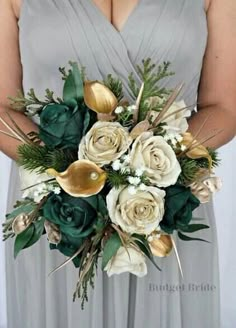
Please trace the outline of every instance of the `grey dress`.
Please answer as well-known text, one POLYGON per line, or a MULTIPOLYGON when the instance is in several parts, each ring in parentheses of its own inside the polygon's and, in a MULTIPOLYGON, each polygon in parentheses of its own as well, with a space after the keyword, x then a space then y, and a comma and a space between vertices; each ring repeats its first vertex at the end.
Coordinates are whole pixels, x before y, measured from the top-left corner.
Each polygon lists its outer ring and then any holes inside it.
MULTIPOLYGON (((49 251, 47 242, 44 238, 32 248, 23 252, 15 262, 12 257, 12 245, 9 241, 6 248, 7 261, 8 328, 155 328, 219 328, 219 293, 217 245, 215 223, 212 206, 208 204, 197 211, 195 216, 206 218, 204 222, 210 225, 212 229, 197 235, 208 239, 212 243, 188 242, 178 241, 177 245, 181 259, 184 275, 182 280, 174 254, 166 259, 157 259, 157 263, 162 267, 162 272, 157 271, 149 262, 148 267, 148 275, 143 278, 137 278, 127 273, 109 278, 98 269, 95 290, 89 291, 89 302, 82 312, 79 302, 72 303, 72 296, 78 273, 71 264, 54 275, 48 278, 50 271, 63 261, 64 257, 56 251, 49 251)), ((136 67, 144 58, 151 57, 156 64, 170 60, 172 69, 177 75, 164 81, 163 85, 173 87, 181 82, 186 85, 182 97, 189 106, 196 103, 198 86, 207 37, 207 26, 203 0, 140 0, 120 32, 113 27, 94 4, 92 0, 24 0, 19 23, 21 60, 23 68, 23 82, 24 90, 34 87, 37 93, 43 96, 46 87, 56 91, 57 95, 61 95, 62 85, 57 67, 66 65, 70 59, 85 67, 88 79, 102 79, 109 73, 119 76, 124 84, 126 98, 132 100, 127 87, 127 76, 131 71, 139 82, 136 67)), ((9 207, 19 195, 16 186, 18 182, 17 171, 13 165, 9 197, 9 207)))

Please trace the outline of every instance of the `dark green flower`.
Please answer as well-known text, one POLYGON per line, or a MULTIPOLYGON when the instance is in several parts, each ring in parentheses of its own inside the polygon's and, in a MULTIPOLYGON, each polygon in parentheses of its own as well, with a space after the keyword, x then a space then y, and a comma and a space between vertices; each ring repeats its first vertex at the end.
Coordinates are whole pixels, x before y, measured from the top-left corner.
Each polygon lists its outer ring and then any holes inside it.
POLYGON ((187 227, 190 222, 192 218, 192 214, 193 210, 199 206, 200 204, 199 200, 192 194, 190 189, 180 185, 175 185, 166 189, 165 206, 165 214, 163 219, 160 224, 162 230, 169 234, 173 233, 174 230, 181 230, 187 227))
POLYGON ((69 107, 64 104, 51 104, 46 106, 43 110, 40 115, 40 119, 39 134, 40 139, 49 147, 55 148, 56 147, 64 147, 77 148, 88 126, 89 122, 89 114, 86 107, 81 105, 74 108, 69 107))
MULTIPOLYGON (((95 228, 94 226, 97 221, 97 216, 98 200, 97 196, 94 196, 86 198, 74 198, 63 192, 59 195, 53 195, 49 197, 46 203, 43 208, 43 214, 46 219, 54 224, 58 225, 62 235, 62 241, 57 245, 50 245, 51 248, 57 249, 67 256, 72 256, 80 247, 84 241, 86 237, 93 233, 95 228)), ((73 262, 77 267, 79 264, 79 257, 73 262)))

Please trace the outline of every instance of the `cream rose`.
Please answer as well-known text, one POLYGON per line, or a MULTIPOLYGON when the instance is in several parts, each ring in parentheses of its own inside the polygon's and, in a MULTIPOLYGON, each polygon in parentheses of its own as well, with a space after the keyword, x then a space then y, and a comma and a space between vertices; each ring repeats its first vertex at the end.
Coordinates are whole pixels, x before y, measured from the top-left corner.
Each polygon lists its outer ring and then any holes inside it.
POLYGON ((49 192, 47 189, 47 184, 46 186, 45 181, 52 179, 51 178, 48 174, 44 173, 43 174, 39 174, 34 171, 30 171, 26 170, 22 167, 19 167, 20 184, 21 190, 23 190, 22 198, 30 198, 34 200, 35 202, 39 202, 42 198, 48 194, 49 192))
POLYGON ((199 200, 202 203, 206 203, 210 201, 211 200, 214 193, 217 192, 221 189, 222 185, 221 179, 217 177, 214 176, 203 179, 202 181, 198 181, 193 183, 190 185, 191 191, 199 200))
POLYGON ((79 159, 87 159, 95 163, 99 166, 103 166, 109 164, 122 156, 128 149, 132 141, 132 139, 129 135, 128 131, 117 122, 96 122, 90 130, 84 137, 81 141, 79 148, 79 159))
POLYGON ((181 172, 181 168, 179 163, 173 150, 164 139, 163 137, 159 136, 154 136, 152 132, 144 132, 136 139, 132 147, 130 155, 130 164, 133 169, 143 168, 145 174, 149 179, 151 183, 159 187, 167 187, 176 183, 178 177, 181 172))
POLYGON ((165 192, 155 187, 148 187, 148 185, 144 191, 137 188, 137 192, 134 194, 130 194, 129 188, 125 186, 126 187, 120 187, 119 189, 113 188, 107 196, 107 206, 110 218, 112 222, 118 225, 125 231, 132 234, 134 233, 143 234, 149 234, 157 228, 164 215, 164 202, 165 192))
POLYGON ((144 277, 147 273, 147 268, 145 260, 145 256, 143 254, 132 247, 127 247, 127 249, 126 250, 123 246, 118 249, 118 250, 115 256, 109 261, 104 270, 105 272, 106 270, 109 277, 113 275, 114 274, 120 274, 125 272, 129 272, 139 277, 144 277))
MULTIPOLYGON (((188 129, 188 125, 187 118, 191 116, 191 112, 186 106, 185 102, 182 99, 181 101, 175 102, 173 103, 165 114, 162 120, 162 122, 168 123, 167 124, 167 125, 163 127, 167 132, 169 134, 180 134, 186 132, 188 129)), ((148 99, 149 105, 154 106, 158 104, 162 104, 165 99, 161 99, 160 97, 152 97, 149 101, 148 99)), ((157 118, 159 114, 159 113, 153 110, 152 115, 153 120, 157 118)))

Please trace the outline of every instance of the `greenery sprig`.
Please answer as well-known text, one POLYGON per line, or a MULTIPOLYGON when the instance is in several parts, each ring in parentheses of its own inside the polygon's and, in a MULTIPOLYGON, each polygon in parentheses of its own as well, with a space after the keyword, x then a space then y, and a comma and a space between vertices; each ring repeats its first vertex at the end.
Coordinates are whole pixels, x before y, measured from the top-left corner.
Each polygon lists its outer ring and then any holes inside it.
POLYGON ((118 101, 122 101, 121 100, 124 96, 123 90, 123 86, 121 80, 117 78, 114 78, 110 73, 103 82, 107 87, 111 90, 118 100, 118 101))
POLYGON ((57 149, 51 150, 46 147, 47 146, 23 144, 18 147, 18 164, 27 170, 31 171, 35 171, 39 173, 43 173, 47 168, 53 168, 59 172, 64 170, 72 163, 77 159, 77 153, 69 149, 57 149))
MULTIPOLYGON (((170 94, 171 90, 164 87, 159 87, 158 83, 163 79, 168 77, 174 75, 174 73, 169 71, 170 62, 165 62, 157 67, 152 62, 150 58, 147 59, 142 61, 142 66, 137 65, 137 70, 139 75, 141 79, 144 83, 144 88, 140 104, 139 116, 138 120, 141 121, 146 118, 147 112, 149 111, 149 107, 147 101, 151 97, 157 96, 161 98, 170 94)), ((129 76, 129 87, 134 97, 137 98, 140 88, 132 73, 129 76)), ((160 106, 157 110, 161 108, 160 106)), ((163 108, 163 103, 162 106, 163 108)))

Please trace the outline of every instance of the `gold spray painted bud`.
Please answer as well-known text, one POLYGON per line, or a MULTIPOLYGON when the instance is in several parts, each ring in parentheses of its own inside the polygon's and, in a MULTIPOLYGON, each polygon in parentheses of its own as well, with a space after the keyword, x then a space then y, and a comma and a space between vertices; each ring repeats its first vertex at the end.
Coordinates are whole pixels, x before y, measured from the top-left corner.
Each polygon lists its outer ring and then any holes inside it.
POLYGON ((28 228, 31 223, 30 216, 25 213, 21 213, 15 218, 12 224, 12 228, 13 232, 17 235, 24 231, 28 228))
POLYGON ((149 245, 154 256, 161 257, 165 257, 169 255, 171 253, 173 246, 171 238, 169 235, 162 235, 158 238, 156 238, 154 237, 152 241, 149 241, 149 245))
POLYGON ((109 114, 113 112, 117 106, 118 105, 118 101, 116 97, 108 87, 101 83, 96 81, 86 81, 84 85, 84 100, 87 107, 99 114, 109 114))

